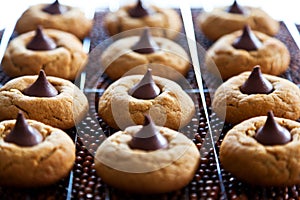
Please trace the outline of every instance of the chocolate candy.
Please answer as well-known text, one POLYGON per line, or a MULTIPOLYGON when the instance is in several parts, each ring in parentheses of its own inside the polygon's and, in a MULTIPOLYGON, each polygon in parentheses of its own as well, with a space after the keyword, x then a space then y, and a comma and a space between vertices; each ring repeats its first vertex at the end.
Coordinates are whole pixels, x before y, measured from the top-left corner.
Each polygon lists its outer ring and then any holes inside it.
POLYGON ((260 66, 256 65, 253 69, 247 80, 245 82, 240 88, 240 91, 245 94, 268 94, 272 92, 273 90, 273 86, 262 74, 260 68, 260 66))
POLYGON ((241 7, 240 6, 236 1, 237 0, 235 0, 232 5, 228 7, 227 12, 235 14, 242 14, 243 16, 244 12, 244 9, 241 7))
POLYGON ((160 94, 160 89, 155 83, 152 77, 151 70, 149 67, 146 73, 142 79, 128 91, 129 94, 134 97, 140 99, 153 99, 160 94))
POLYGON ((42 27, 40 26, 38 26, 37 30, 36 28, 36 33, 34 37, 32 39, 27 45, 26 48, 32 50, 39 51, 48 50, 52 50, 56 48, 57 46, 53 39, 50 38, 50 37, 43 33, 42 27))
POLYGON ((234 48, 239 49, 243 49, 249 51, 257 50, 258 48, 262 46, 262 44, 260 41, 251 30, 249 26, 247 25, 245 26, 244 26, 242 35, 236 39, 232 45, 234 48))
POLYGON ((62 14, 66 12, 67 10, 67 8, 66 7, 61 5, 58 0, 56 0, 56 1, 51 4, 50 4, 46 6, 42 9, 43 11, 53 15, 58 14, 62 14))
POLYGON ((158 50, 159 48, 158 46, 151 36, 148 28, 145 28, 143 32, 140 37, 139 41, 132 46, 131 49, 136 52, 142 54, 149 54, 154 52, 158 50))
POLYGON ((23 91, 23 94, 30 96, 39 97, 53 97, 57 95, 58 93, 58 92, 54 86, 48 81, 45 74, 43 70, 41 70, 37 79, 35 82, 23 91))
POLYGON ((285 144, 291 141, 291 135, 289 131, 285 128, 281 126, 275 121, 274 116, 272 111, 269 111, 268 114, 267 119, 264 125, 258 129, 255 135, 255 139, 259 142, 264 145, 280 145, 285 144))
POLYGON ((152 12, 149 8, 145 8, 141 0, 138 0, 136 5, 132 8, 129 11, 128 9, 128 13, 131 17, 136 18, 140 18, 151 14, 153 11, 152 12))
POLYGON ((28 124, 25 119, 22 113, 20 112, 19 112, 17 117, 16 122, 13 128, 10 132, 4 139, 5 142, 13 143, 20 146, 33 146, 38 144, 42 142, 43 141, 43 137, 41 133, 36 129, 28 124))
POLYGON ((155 125, 149 115, 145 115, 145 119, 143 127, 133 136, 131 141, 129 143, 130 148, 135 149, 139 149, 143 150, 150 151, 167 148, 168 146, 168 142, 166 138, 156 129, 155 125))

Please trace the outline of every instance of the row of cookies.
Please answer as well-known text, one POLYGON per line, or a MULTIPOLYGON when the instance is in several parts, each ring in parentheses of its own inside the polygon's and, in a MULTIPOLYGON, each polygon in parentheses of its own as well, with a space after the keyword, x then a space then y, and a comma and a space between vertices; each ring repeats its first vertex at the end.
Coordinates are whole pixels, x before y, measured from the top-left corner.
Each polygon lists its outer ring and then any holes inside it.
POLYGON ((56 1, 52 4, 41 4, 32 6, 25 11, 18 21, 16 26, 17 36, 10 41, 2 62, 3 71, 12 79, 6 83, 0 89, 0 125, 1 129, 0 138, 0 185, 18 187, 36 187, 52 185, 68 175, 74 164, 75 158, 75 144, 66 131, 82 120, 88 110, 88 101, 82 91, 70 81, 75 79, 87 60, 87 55, 83 50, 80 39, 87 35, 91 27, 92 21, 85 18, 80 10, 74 7, 61 5, 56 1), (80 29, 72 29, 81 22, 83 23, 80 29))
POLYGON ((210 13, 206 13, 199 20, 203 31, 210 39, 215 40, 213 45, 209 48, 207 54, 206 67, 213 69, 213 73, 219 73, 225 82, 216 90, 212 105, 213 110, 228 123, 235 126, 227 132, 220 146, 220 160, 223 167, 239 179, 254 185, 271 186, 290 186, 300 183, 298 170, 300 161, 298 157, 298 130, 300 125, 297 121, 300 116, 300 101, 299 97, 300 91, 297 85, 283 78, 274 75, 281 75, 289 67, 290 57, 287 47, 280 41, 267 35, 275 35, 278 30, 279 23, 267 17, 249 7, 241 8, 235 0, 233 5, 227 8, 217 9, 210 13), (235 27, 243 30, 221 33, 224 29, 216 30, 214 25, 210 29, 207 23, 212 20, 228 25, 228 29, 235 27), (272 32, 265 30, 267 34, 251 30, 251 28, 259 30, 259 27, 251 26, 251 18, 260 15, 264 20, 257 21, 256 25, 263 27, 276 27, 272 32), (208 31, 215 30, 213 35, 208 31), (267 25, 262 25, 267 21, 267 25))
POLYGON ((177 36, 182 24, 178 14, 173 9, 163 9, 156 6, 145 6, 142 1, 138 1, 134 4, 126 5, 115 12, 107 14, 104 19, 104 26, 110 35, 125 35, 120 39, 114 40, 103 52, 101 56, 101 63, 107 76, 115 82, 108 86, 97 102, 99 116, 111 127, 118 131, 107 138, 98 148, 94 159, 97 172, 104 182, 122 191, 145 194, 164 193, 180 189, 187 185, 192 179, 199 165, 200 159, 199 151, 193 142, 178 130, 187 125, 195 113, 195 107, 192 99, 176 82, 186 75, 190 67, 188 55, 182 47, 172 40, 177 36), (138 35, 131 36, 127 33, 134 29, 139 29, 138 35), (150 28, 155 26, 160 28, 150 28))
POLYGON ((233 4, 227 7, 215 8, 214 10, 201 13, 198 17, 197 20, 199 26, 204 35, 214 43, 209 47, 206 54, 205 65, 208 71, 219 76, 224 80, 245 71, 251 71, 254 65, 260 65, 262 73, 265 73, 275 75, 279 75, 286 71, 290 63, 290 54, 285 44, 274 36, 278 33, 280 27, 280 23, 269 16, 269 15, 259 8, 239 5, 235 0, 233 4))

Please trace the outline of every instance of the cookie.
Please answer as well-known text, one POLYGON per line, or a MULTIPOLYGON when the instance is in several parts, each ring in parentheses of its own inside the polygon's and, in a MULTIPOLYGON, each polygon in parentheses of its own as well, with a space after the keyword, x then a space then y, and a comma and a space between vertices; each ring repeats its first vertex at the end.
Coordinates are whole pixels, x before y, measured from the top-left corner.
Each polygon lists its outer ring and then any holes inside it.
POLYGON ((263 73, 274 75, 279 75, 286 71, 289 65, 290 61, 290 54, 287 48, 284 43, 277 39, 260 32, 252 31, 256 38, 261 42, 261 46, 255 50, 249 50, 241 49, 233 47, 233 43, 239 38, 243 35, 244 29, 223 36, 214 43, 207 51, 205 60, 205 64, 209 71, 214 74, 220 75, 225 80, 231 77, 239 74, 245 71, 251 71, 254 65, 260 65, 263 73))
MULTIPOLYGON (((195 107, 192 98, 186 93, 182 89, 176 82, 157 76, 153 76, 153 79, 160 91, 159 95, 152 98, 145 99, 133 96, 129 94, 132 88, 142 80, 144 76, 142 75, 129 75, 121 78, 114 82, 108 87, 100 98, 98 104, 98 114, 108 125, 116 129, 124 129, 129 126, 138 124, 139 125, 144 123, 143 115, 148 112, 157 125, 164 126, 176 130, 188 124, 192 118, 195 112, 195 107)), ((146 93, 143 87, 139 93, 145 94, 146 93)))
POLYGON ((142 126, 131 126, 122 131, 115 133, 106 139, 97 149, 95 157, 95 168, 97 173, 104 182, 120 190, 135 193, 147 194, 162 193, 168 192, 180 189, 189 183, 192 179, 200 161, 200 155, 198 150, 194 143, 183 134, 173 130, 163 127, 156 127, 162 136, 166 138, 168 147, 154 150, 143 150, 130 147, 130 144, 135 135, 142 129, 142 126))
POLYGON ((49 126, 37 121, 26 119, 27 123, 38 131, 42 135, 43 139, 41 142, 32 146, 21 146, 11 142, 6 142, 5 140, 15 125, 16 120, 5 120, 0 123, 0 186, 26 187, 38 187, 50 185, 56 183, 61 179, 67 177, 72 168, 75 161, 75 146, 72 140, 66 133, 59 129, 49 126))
POLYGON ((211 40, 215 41, 224 35, 229 34, 233 32, 241 29, 248 24, 252 29, 266 34, 270 36, 273 36, 279 31, 280 25, 278 21, 274 19, 267 13, 260 8, 256 7, 246 6, 242 6, 243 14, 239 13, 233 13, 228 11, 229 7, 216 7, 211 11, 207 11, 202 13, 198 16, 196 20, 199 27, 206 37, 211 40))
POLYGON ((104 69, 106 74, 113 80, 117 80, 129 71, 134 70, 138 73, 139 72, 145 71, 145 69, 149 67, 153 69, 153 74, 159 76, 174 80, 178 80, 187 74, 190 68, 190 61, 188 56, 185 50, 178 44, 166 38, 160 37, 152 37, 150 34, 148 29, 145 29, 141 35, 142 36, 132 36, 123 38, 116 41, 106 48, 101 56, 101 64, 104 69), (137 50, 147 49, 150 48, 143 40, 149 40, 152 42, 148 45, 156 45, 155 50, 151 52, 141 52, 137 50), (140 46, 136 46, 137 43, 141 43, 142 40, 142 44, 140 46))
POLYGON ((237 76, 232 77, 222 84, 215 92, 212 104, 212 108, 216 114, 221 116, 226 113, 225 121, 228 123, 236 124, 241 122, 252 117, 264 115, 270 110, 273 111, 275 116, 289 119, 296 120, 300 117, 300 91, 297 85, 285 79, 271 75, 263 74, 264 78, 268 80, 272 84, 273 89, 270 93, 266 94, 256 93, 258 94, 247 94, 242 92, 241 88, 248 78, 251 72, 244 72, 237 76))
MULTIPOLYGON (((23 93, 37 80, 38 76, 23 76, 11 80, 2 87, 0 89, 0 120, 14 119, 19 110, 23 111, 26 118, 36 120, 51 126, 62 129, 68 129, 74 127, 86 114, 88 110, 88 100, 81 90, 68 80, 50 76, 46 78, 54 87, 58 91, 57 95, 50 97, 46 97, 30 96, 23 93)), ((38 88, 39 93, 43 91, 38 88)))
POLYGON ((48 29, 55 29, 70 33, 81 39, 88 36, 93 24, 93 20, 87 18, 82 10, 79 8, 71 6, 58 4, 58 1, 56 1, 52 4, 38 4, 30 6, 20 17, 17 22, 15 29, 19 35, 20 34, 25 33, 36 29, 40 25, 48 29))
POLYGON ((157 6, 153 5, 144 6, 140 0, 135 4, 125 5, 121 7, 115 12, 108 13, 104 18, 103 22, 104 26, 107 30, 110 35, 114 35, 122 32, 139 28, 148 27, 156 27, 155 36, 166 37, 172 39, 174 39, 182 29, 182 21, 179 15, 175 10, 168 8, 161 8, 157 6), (131 13, 130 10, 133 10, 134 14, 131 13))
POLYGON ((4 57, 1 64, 2 64, 3 70, 8 76, 12 77, 16 77, 24 75, 37 75, 42 68, 48 76, 54 76, 70 80, 75 80, 77 76, 81 71, 87 62, 88 56, 83 50, 82 43, 72 34, 57 30, 51 29, 44 29, 43 34, 53 40, 56 45, 56 48, 49 50, 32 50, 27 48, 27 46, 33 39, 37 35, 37 30, 35 31, 28 32, 18 36, 11 41, 6 49, 4 57))
POLYGON ((275 118, 276 122, 281 126, 288 130, 291 135, 292 140, 284 144, 270 145, 265 145, 257 141, 255 137, 258 131, 266 122, 266 116, 259 116, 247 120, 233 127, 226 135, 221 144, 220 151, 220 161, 225 170, 230 172, 239 179, 255 185, 270 186, 289 186, 300 183, 300 161, 300 145, 299 141, 300 131, 300 124, 292 120, 281 118, 275 118))

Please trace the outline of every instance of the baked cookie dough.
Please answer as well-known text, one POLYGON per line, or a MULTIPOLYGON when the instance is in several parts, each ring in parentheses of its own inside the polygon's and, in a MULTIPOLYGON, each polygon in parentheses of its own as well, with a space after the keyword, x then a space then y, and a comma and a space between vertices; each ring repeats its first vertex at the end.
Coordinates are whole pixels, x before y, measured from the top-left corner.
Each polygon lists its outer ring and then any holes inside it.
POLYGON ((276 122, 287 129, 292 134, 292 140, 286 144, 280 145, 264 145, 258 142, 254 137, 257 130, 264 125, 267 116, 261 116, 246 120, 232 128, 226 135, 221 144, 220 151, 220 158, 221 164, 224 168, 226 170, 230 172, 238 178, 242 180, 255 185, 272 186, 289 186, 300 183, 300 145, 299 141, 300 135, 300 124, 292 120, 281 118, 275 118, 276 122))
POLYGON ((114 35, 122 32, 139 28, 148 27, 152 27, 157 29, 153 34, 157 36, 166 37, 172 39, 176 37, 181 30, 182 26, 182 21, 179 15, 175 10, 168 8, 161 8, 157 6, 153 5, 149 5, 149 9, 151 9, 150 14, 142 17, 131 17, 128 10, 132 9, 140 3, 140 0, 135 4, 125 5, 115 12, 108 13, 104 18, 103 22, 105 27, 110 35, 114 35))
POLYGON ((161 91, 159 95, 152 99, 143 99, 135 98, 129 94, 129 90, 143 78, 143 75, 129 75, 121 78, 114 82, 108 87, 100 98, 98 104, 98 114, 108 125, 116 129, 120 129, 124 130, 126 127, 138 124, 139 125, 144 124, 144 114, 146 113, 150 114, 155 123, 155 124, 177 130, 182 127, 188 124, 192 118, 195 112, 195 108, 194 103, 190 96, 182 90, 182 89, 176 82, 157 76, 153 76, 154 81, 161 91))
POLYGON ((95 168, 97 173, 104 182, 119 189, 135 193, 141 193, 145 194, 154 193, 161 193, 168 192, 182 188, 191 181, 198 167, 200 160, 200 154, 194 143, 181 133, 164 127, 157 127, 159 131, 168 141, 168 146, 167 148, 150 151, 130 148, 129 144, 134 134, 138 132, 142 126, 133 126, 127 128, 123 131, 120 131, 107 138, 98 148, 95 157, 95 168))
POLYGON ((87 61, 88 55, 84 52, 82 44, 74 35, 62 31, 51 29, 44 29, 43 32, 52 39, 53 39, 57 46, 54 50, 49 50, 39 51, 27 49, 26 45, 30 42, 35 35, 36 31, 31 31, 18 36, 11 41, 8 46, 1 64, 2 64, 3 70, 8 76, 12 77, 16 77, 24 75, 37 75, 42 68, 48 76, 54 76, 70 80, 75 80, 77 76, 81 71, 85 65, 87 61))
POLYGON ((20 146, 10 142, 5 142, 5 138, 9 133, 15 124, 16 120, 7 120, 0 122, 0 186, 27 187, 37 187, 50 185, 67 176, 72 168, 75 160, 75 145, 69 136, 61 130, 44 124, 34 120, 26 120, 28 124, 38 130, 43 136, 43 141, 33 146, 26 147, 20 146))
POLYGON ((34 30, 40 25, 44 27, 44 28, 62 30, 60 31, 68 32, 74 35, 80 39, 82 39, 89 34, 93 24, 93 20, 86 17, 83 11, 79 8, 71 6, 65 5, 58 5, 63 7, 64 12, 60 14, 51 14, 42 10, 50 4, 42 4, 32 5, 21 15, 16 24, 15 30, 20 34, 34 30))
POLYGON ((229 7, 221 7, 215 8, 211 11, 204 12, 199 15, 196 20, 201 30, 208 39, 214 41, 225 35, 238 30, 242 29, 246 25, 250 25, 251 29, 259 31, 271 36, 274 36, 279 30, 280 26, 279 21, 275 20, 264 11, 260 8, 256 7, 244 6, 243 7, 245 14, 230 13, 225 10, 229 7))
POLYGON ((250 71, 256 65, 260 65, 263 73, 274 75, 279 75, 286 71, 289 65, 290 61, 290 54, 287 48, 284 43, 277 39, 260 32, 252 31, 262 44, 257 50, 249 51, 242 49, 235 49, 232 45, 236 39, 242 35, 242 30, 240 30, 229 34, 225 35, 220 38, 208 49, 205 60, 205 64, 209 72, 219 75, 225 80, 233 76, 245 71, 250 71))
POLYGON ((289 119, 296 120, 300 117, 300 91, 297 85, 285 79, 271 75, 263 74, 264 77, 271 83, 273 87, 273 91, 268 94, 245 94, 241 92, 240 88, 245 82, 248 78, 251 72, 244 72, 239 75, 232 77, 222 84, 215 92, 212 104, 212 108, 217 115, 222 115, 224 112, 224 107, 225 105, 226 115, 225 122, 235 124, 252 117, 264 115, 270 110, 272 110, 275 116, 289 119))
POLYGON ((141 53, 135 52, 132 46, 136 44, 139 40, 141 36, 130 36, 116 41, 109 46, 104 51, 101 57, 101 64, 104 69, 106 74, 113 80, 119 79, 121 77, 127 72, 131 70, 135 70, 138 72, 145 71, 146 68, 151 67, 153 75, 161 76, 170 79, 174 80, 178 80, 187 74, 187 73, 190 68, 190 61, 188 56, 184 49, 178 44, 166 38, 158 37, 151 37, 156 43, 158 47, 158 50, 152 53, 141 53))
POLYGON ((74 84, 67 80, 55 77, 48 76, 47 79, 56 89, 58 91, 58 95, 51 97, 40 97, 30 96, 23 94, 23 91, 31 85, 37 78, 37 76, 23 76, 11 80, 2 87, 0 89, 0 120, 14 119, 19 110, 23 111, 25 118, 36 120, 51 126, 62 129, 67 129, 71 128, 85 116, 88 110, 88 101, 85 95, 74 84))

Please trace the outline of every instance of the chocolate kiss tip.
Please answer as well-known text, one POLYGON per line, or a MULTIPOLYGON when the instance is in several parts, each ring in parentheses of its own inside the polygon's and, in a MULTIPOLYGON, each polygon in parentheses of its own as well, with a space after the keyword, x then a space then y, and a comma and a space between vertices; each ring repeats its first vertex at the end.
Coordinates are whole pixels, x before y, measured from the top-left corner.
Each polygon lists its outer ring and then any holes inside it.
POLYGON ((139 99, 153 99, 160 94, 160 89, 155 83, 152 77, 151 69, 148 68, 147 72, 141 80, 140 82, 139 82, 130 89, 128 93, 132 96, 139 99))
POLYGON ((243 49, 248 51, 252 51, 257 50, 260 46, 261 48, 262 44, 260 41, 251 30, 249 25, 245 25, 243 29, 242 35, 236 39, 232 45, 234 48, 239 49, 243 49))
POLYGON ((32 39, 26 46, 27 49, 41 51, 48 50, 52 50, 56 48, 57 46, 53 39, 46 35, 46 33, 45 35, 41 26, 38 26, 36 30, 35 35, 32 39))
POLYGON ((157 44, 153 39, 150 33, 149 28, 145 28, 140 37, 139 41, 132 46, 131 49, 136 52, 142 54, 149 54, 154 52, 158 50, 159 48, 157 44))
POLYGON ((235 0, 231 6, 229 7, 228 8, 227 12, 235 14, 244 14, 243 8, 239 6, 236 0, 235 0))
POLYGON ((144 124, 142 128, 133 136, 131 141, 129 143, 130 148, 135 149, 139 149, 143 150, 150 151, 167 148, 168 144, 168 142, 166 138, 157 130, 155 125, 149 115, 145 115, 144 124))
POLYGON ((35 82, 23 91, 23 94, 30 96, 41 97, 53 97, 57 95, 58 93, 58 92, 54 86, 47 80, 45 73, 43 70, 40 70, 38 77, 35 82))
POLYGON ((8 142, 13 143, 20 146, 33 146, 38 144, 43 141, 43 137, 40 132, 28 124, 25 119, 22 113, 20 112, 19 112, 17 117, 16 122, 13 128, 9 134, 4 138, 5 142, 8 142))
POLYGON ((131 17, 136 18, 140 18, 146 16, 150 14, 150 11, 144 7, 142 1, 140 0, 138 0, 135 6, 128 11, 128 13, 131 17))
POLYGON ((264 125, 258 129, 255 135, 255 139, 259 142, 264 145, 282 145, 287 143, 291 141, 291 135, 289 131, 285 128, 281 126, 275 121, 274 116, 272 111, 269 111, 267 117, 267 119, 264 125))
POLYGON ((53 15, 60 14, 62 14, 66 12, 66 8, 67 7, 63 6, 60 5, 58 0, 56 0, 51 4, 46 6, 42 9, 43 11, 53 15))
POLYGON ((252 71, 248 78, 245 82, 240 88, 240 91, 245 94, 268 94, 272 92, 273 90, 273 85, 265 78, 261 72, 260 67, 261 66, 255 66, 252 71))

